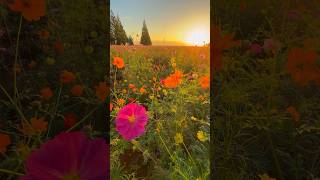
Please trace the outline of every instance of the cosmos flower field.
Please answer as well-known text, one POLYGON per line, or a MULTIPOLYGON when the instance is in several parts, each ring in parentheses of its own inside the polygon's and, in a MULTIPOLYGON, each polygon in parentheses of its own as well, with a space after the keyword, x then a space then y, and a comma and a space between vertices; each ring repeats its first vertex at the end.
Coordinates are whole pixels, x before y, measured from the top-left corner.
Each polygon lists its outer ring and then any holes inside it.
POLYGON ((210 83, 209 62, 210 58, 209 47, 168 47, 154 46, 150 47, 136 46, 111 46, 110 55, 110 77, 112 86, 110 88, 110 111, 111 115, 110 126, 110 165, 111 179, 131 179, 135 178, 144 179, 205 179, 209 177, 209 152, 210 134, 209 111, 210 101, 209 97, 210 83))

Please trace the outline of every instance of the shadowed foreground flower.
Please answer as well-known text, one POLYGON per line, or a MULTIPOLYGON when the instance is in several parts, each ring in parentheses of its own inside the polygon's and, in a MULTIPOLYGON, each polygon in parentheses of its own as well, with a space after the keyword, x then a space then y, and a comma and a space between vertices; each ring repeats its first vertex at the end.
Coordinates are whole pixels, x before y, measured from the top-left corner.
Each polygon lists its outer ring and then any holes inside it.
POLYGON ((261 174, 263 175, 258 175, 260 179, 261 180, 277 180, 275 178, 271 178, 268 174, 261 174))
POLYGON ((77 118, 75 114, 71 112, 64 115, 64 126, 67 130, 68 129, 72 127, 76 124, 77 120, 77 118))
POLYGON ((200 85, 202 89, 205 89, 210 87, 210 78, 208 76, 204 76, 200 78, 199 81, 200 85))
POLYGON ((100 82, 98 86, 94 87, 96 88, 96 95, 99 99, 101 101, 105 101, 108 95, 108 88, 106 82, 100 82))
POLYGON ((292 48, 289 52, 288 56, 288 60, 285 66, 285 70, 290 74, 294 82, 301 86, 305 86, 310 82, 315 81, 319 81, 320 70, 317 68, 316 63, 318 56, 317 52, 311 49, 305 48, 292 48))
POLYGON ((235 41, 233 40, 235 33, 227 34, 226 35, 222 34, 222 32, 219 26, 215 25, 213 25, 212 30, 213 44, 212 48, 213 56, 213 61, 212 66, 213 70, 218 71, 219 71, 222 69, 223 65, 222 57, 223 51, 238 45, 240 41, 235 41))
POLYGON ((60 75, 60 79, 61 83, 69 83, 73 82, 76 78, 76 77, 73 73, 66 70, 63 70, 60 75))
POLYGON ((44 0, 13 0, 15 1, 11 4, 9 4, 9 8, 13 11, 17 12, 21 12, 23 17, 27 20, 29 21, 38 20, 40 19, 40 17, 44 16, 46 12, 46 1, 44 0))
POLYGON ((52 91, 49 87, 45 87, 41 89, 40 92, 41 99, 44 100, 48 101, 53 95, 53 92, 52 91))
POLYGON ((27 172, 25 176, 20 177, 20 180, 34 180, 36 179, 47 180, 104 180, 109 179, 109 148, 104 139, 98 138, 100 139, 91 140, 86 137, 84 133, 80 132, 72 132, 68 133, 62 133, 58 135, 53 139, 46 142, 38 149, 32 152, 28 158, 26 164, 27 172))
POLYGON ((11 144, 10 136, 9 135, 0 133, 0 153, 5 153, 7 149, 7 146, 11 144))
POLYGON ((71 94, 75 96, 82 96, 83 92, 83 88, 84 90, 83 86, 79 85, 74 85, 70 90, 71 94))
POLYGON ((291 106, 287 108, 286 109, 286 110, 291 116, 295 122, 299 121, 300 117, 300 113, 296 110, 296 108, 292 106, 291 106))
POLYGON ((116 129, 125 140, 129 141, 145 133, 145 126, 146 125, 148 121, 148 117, 146 111, 146 109, 141 105, 135 103, 131 103, 123 107, 119 112, 116 118, 116 129))
POLYGON ((46 131, 47 129, 48 122, 44 121, 44 120, 43 116, 42 118, 33 117, 32 119, 31 117, 30 123, 22 123, 22 128, 21 130, 24 135, 31 135, 40 134, 46 131))

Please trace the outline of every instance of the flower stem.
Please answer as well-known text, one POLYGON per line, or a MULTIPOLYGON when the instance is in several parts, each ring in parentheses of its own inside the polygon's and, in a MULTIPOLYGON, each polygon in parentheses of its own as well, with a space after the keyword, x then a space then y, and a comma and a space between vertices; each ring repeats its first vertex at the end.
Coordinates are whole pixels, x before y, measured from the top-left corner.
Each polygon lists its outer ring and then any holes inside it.
POLYGON ((18 29, 17 40, 16 44, 15 57, 13 69, 14 77, 13 79, 14 81, 13 89, 14 87, 14 102, 16 102, 17 94, 17 80, 16 76, 17 76, 16 72, 16 68, 18 59, 19 47, 20 36, 22 24, 22 14, 20 17, 19 27, 18 29))
POLYGON ((1 172, 14 175, 23 176, 24 174, 17 172, 11 170, 3 169, 0 168, 0 172, 1 172))

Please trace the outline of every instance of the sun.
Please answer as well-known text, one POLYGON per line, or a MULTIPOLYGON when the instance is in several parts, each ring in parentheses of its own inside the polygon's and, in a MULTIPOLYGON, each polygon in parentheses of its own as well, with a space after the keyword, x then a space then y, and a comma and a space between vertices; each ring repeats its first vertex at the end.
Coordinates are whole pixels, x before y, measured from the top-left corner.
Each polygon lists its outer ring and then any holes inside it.
POLYGON ((197 46, 201 46, 209 43, 210 41, 210 34, 209 29, 203 28, 196 28, 198 29, 194 29, 187 34, 185 41, 187 44, 197 46))

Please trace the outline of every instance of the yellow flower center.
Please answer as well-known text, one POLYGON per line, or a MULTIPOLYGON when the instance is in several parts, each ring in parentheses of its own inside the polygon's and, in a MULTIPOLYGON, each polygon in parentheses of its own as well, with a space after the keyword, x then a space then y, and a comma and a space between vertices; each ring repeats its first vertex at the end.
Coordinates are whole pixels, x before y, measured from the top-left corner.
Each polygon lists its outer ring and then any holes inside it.
POLYGON ((136 119, 134 115, 132 115, 128 117, 128 119, 130 123, 134 123, 136 119))
POLYGON ((72 172, 62 177, 61 180, 81 180, 81 178, 74 172, 72 172))

